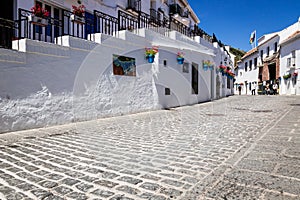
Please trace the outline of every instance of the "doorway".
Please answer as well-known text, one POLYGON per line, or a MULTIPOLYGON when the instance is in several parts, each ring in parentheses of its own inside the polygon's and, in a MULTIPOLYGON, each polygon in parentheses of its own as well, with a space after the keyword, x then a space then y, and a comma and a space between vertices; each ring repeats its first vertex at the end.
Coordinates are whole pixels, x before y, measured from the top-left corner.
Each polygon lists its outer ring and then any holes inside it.
POLYGON ((275 80, 276 78, 276 64, 275 63, 273 64, 268 65, 269 75, 269 80, 275 80))
MULTIPOLYGON (((13 20, 14 16, 14 0, 2 0, 5 1, 1 3, 3 3, 0 7, 0 16, 1 20, 0 29, 0 47, 7 48, 11 48, 12 46, 12 40, 14 35, 14 31, 10 25, 9 26, 5 25, 6 23, 6 22, 2 20, 13 20)), ((10 22, 9 24, 11 24, 10 22)))
POLYGON ((14 0, 2 0, 2 3, 0 7, 0 18, 9 19, 9 20, 13 20, 14 12, 13 14, 14 6, 14 0))
POLYGON ((192 80, 191 82, 192 86, 191 84, 192 88, 192 94, 198 94, 198 65, 194 63, 192 63, 192 80))

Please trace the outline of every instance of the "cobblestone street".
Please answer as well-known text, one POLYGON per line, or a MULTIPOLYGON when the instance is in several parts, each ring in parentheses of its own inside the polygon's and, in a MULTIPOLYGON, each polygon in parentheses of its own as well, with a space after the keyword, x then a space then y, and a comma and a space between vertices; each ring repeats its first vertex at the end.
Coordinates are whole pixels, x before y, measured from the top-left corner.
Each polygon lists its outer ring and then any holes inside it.
POLYGON ((222 199, 226 200, 233 199, 300 199, 300 96, 234 96, 212 102, 166 110, 154 111, 73 124, 4 134, 0 134, 0 199, 42 199, 46 200, 75 199, 99 199, 120 200, 143 199, 159 200, 174 199, 222 199))

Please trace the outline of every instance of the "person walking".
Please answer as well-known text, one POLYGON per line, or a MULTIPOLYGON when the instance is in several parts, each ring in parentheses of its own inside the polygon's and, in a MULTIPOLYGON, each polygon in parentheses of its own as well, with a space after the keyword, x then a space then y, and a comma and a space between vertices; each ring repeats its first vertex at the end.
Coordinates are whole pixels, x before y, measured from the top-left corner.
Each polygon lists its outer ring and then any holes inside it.
POLYGON ((239 95, 241 95, 241 85, 238 86, 239 95))
POLYGON ((256 95, 257 84, 254 84, 252 90, 251 89, 252 95, 256 95))

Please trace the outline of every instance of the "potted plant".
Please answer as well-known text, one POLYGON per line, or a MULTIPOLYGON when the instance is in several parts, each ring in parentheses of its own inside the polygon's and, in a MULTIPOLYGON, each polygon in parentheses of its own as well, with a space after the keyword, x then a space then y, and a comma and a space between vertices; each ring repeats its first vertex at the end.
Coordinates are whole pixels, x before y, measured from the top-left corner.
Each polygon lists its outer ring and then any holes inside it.
POLYGON ((154 47, 150 48, 145 48, 145 50, 146 60, 147 58, 149 63, 153 63, 154 61, 155 56, 158 52, 158 48, 157 47, 154 47))
POLYGON ((223 65, 220 65, 219 68, 219 70, 222 74, 222 76, 226 75, 226 71, 227 67, 223 65))
POLYGON ((70 17, 71 21, 74 22, 81 24, 84 24, 85 22, 84 16, 85 10, 85 6, 83 5, 78 6, 72 5, 72 13, 73 13, 70 17))
POLYGON ((203 68, 206 72, 208 69, 213 70, 213 63, 209 60, 205 60, 207 61, 203 61, 203 68))
POLYGON ((31 10, 32 14, 28 16, 28 21, 32 23, 40 26, 44 26, 48 25, 48 22, 47 17, 49 16, 49 12, 45 9, 43 8, 38 4, 37 4, 31 8, 31 10))
POLYGON ((184 60, 184 53, 182 52, 178 52, 177 55, 177 60, 178 64, 183 64, 184 60))

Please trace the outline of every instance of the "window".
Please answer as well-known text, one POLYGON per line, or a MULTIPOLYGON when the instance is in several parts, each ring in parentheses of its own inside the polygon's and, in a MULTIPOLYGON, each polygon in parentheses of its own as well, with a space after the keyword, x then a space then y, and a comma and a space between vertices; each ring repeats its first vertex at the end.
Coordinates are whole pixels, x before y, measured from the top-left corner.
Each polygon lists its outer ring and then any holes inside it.
MULTIPOLYGON (((50 28, 52 28, 50 23, 47 27, 46 32, 47 36, 51 36, 52 29, 50 28)), ((53 16, 51 14, 51 6, 45 4, 45 9, 49 12, 49 16, 53 16)))
POLYGON ((229 77, 227 77, 227 89, 230 89, 231 87, 231 82, 229 77))
POLYGON ((252 69, 252 60, 250 60, 249 63, 249 71, 253 70, 252 69))
MULTIPOLYGON (((53 18, 55 19, 50 21, 52 22, 50 23, 46 26, 45 33, 48 36, 53 37, 57 37, 62 34, 62 31, 60 27, 59 29, 59 23, 61 22, 57 21, 62 18, 62 9, 44 3, 39 1, 36 1, 36 5, 38 5, 42 8, 46 9, 49 13, 49 17, 53 18)), ((36 28, 35 32, 41 34, 43 34, 43 30, 41 26, 36 26, 36 28)))
POLYGON ((261 50, 260 53, 261 60, 263 63, 263 50, 261 50))
POLYGON ((245 62, 245 71, 249 70, 247 69, 248 67, 248 62, 245 62))
POLYGON ((296 53, 294 49, 291 53, 292 53, 292 58, 296 58, 296 53))
POLYGON ((88 12, 85 12, 84 15, 85 15, 85 19, 87 23, 85 25, 85 37, 88 38, 88 35, 94 33, 94 25, 91 23, 94 22, 94 15, 88 12))
POLYGON ((254 69, 258 68, 257 67, 257 58, 254 58, 254 69))
POLYGON ((296 54, 295 50, 290 53, 292 53, 291 66, 295 66, 296 54))
POLYGON ((276 41, 274 44, 274 53, 276 53, 278 49, 278 45, 276 41))
POLYGON ((267 58, 269 55, 270 51, 270 47, 268 46, 266 50, 267 52, 267 58))
POLYGON ((170 88, 165 88, 165 95, 171 95, 170 88))
POLYGON ((242 76, 242 72, 240 72, 240 76, 242 76))
POLYGON ((287 58, 287 67, 290 67, 291 65, 291 58, 287 58))
POLYGON ((184 61, 183 68, 182 69, 183 73, 189 73, 189 63, 185 62, 184 61))
POLYGON ((164 60, 163 63, 163 64, 166 68, 167 64, 167 60, 164 60))

